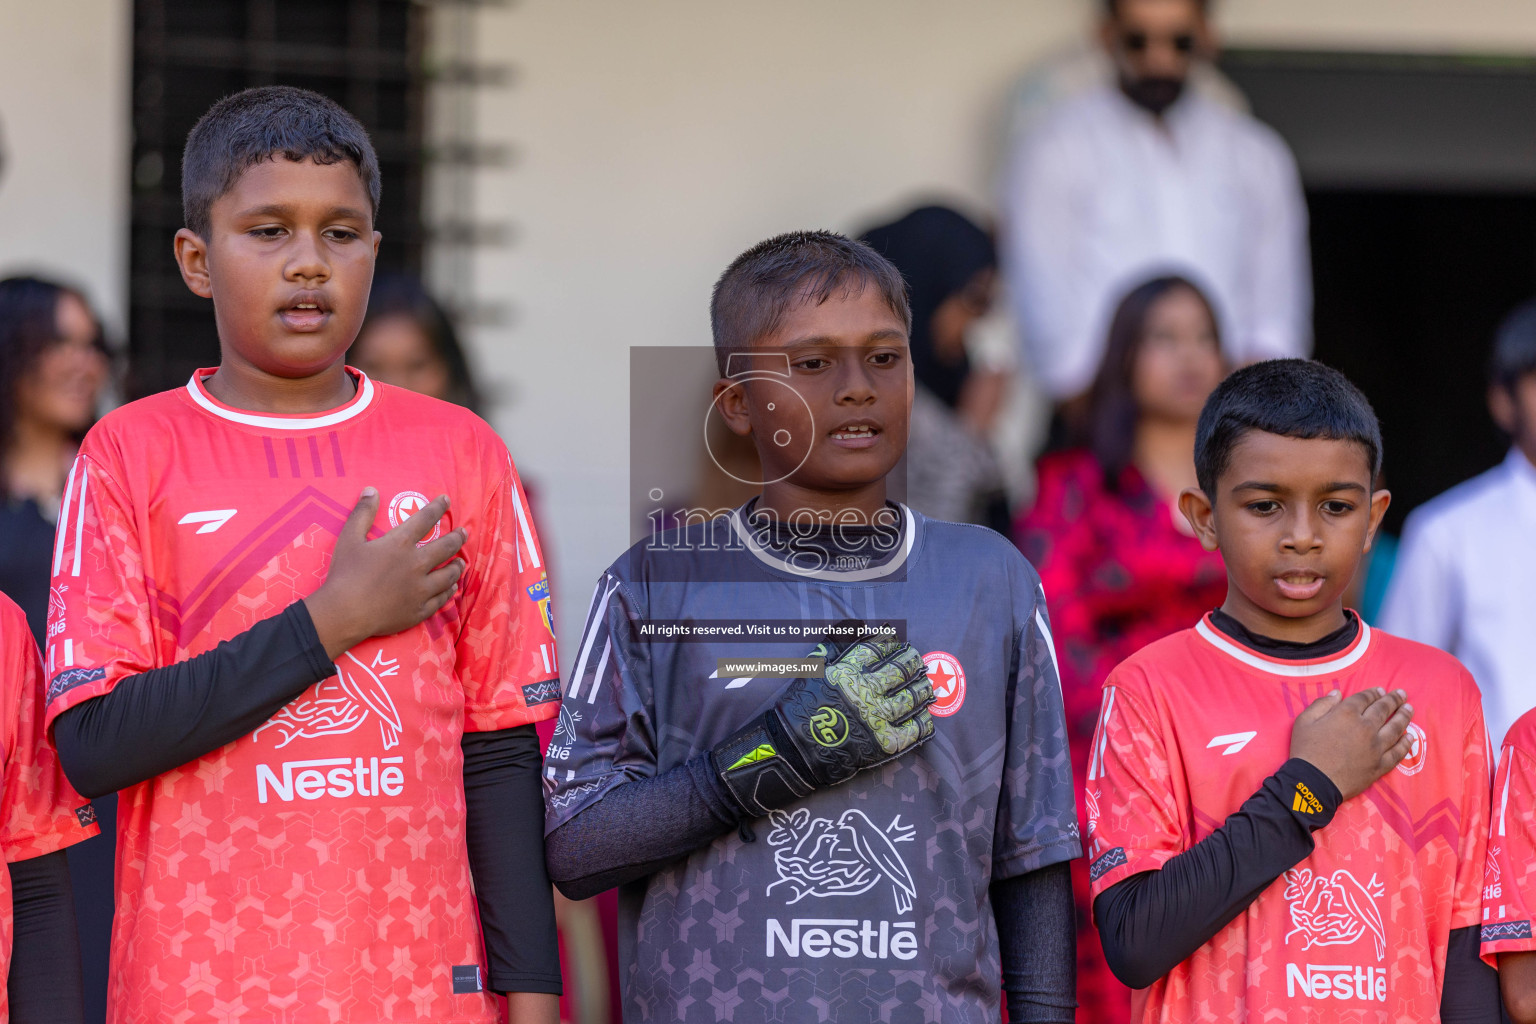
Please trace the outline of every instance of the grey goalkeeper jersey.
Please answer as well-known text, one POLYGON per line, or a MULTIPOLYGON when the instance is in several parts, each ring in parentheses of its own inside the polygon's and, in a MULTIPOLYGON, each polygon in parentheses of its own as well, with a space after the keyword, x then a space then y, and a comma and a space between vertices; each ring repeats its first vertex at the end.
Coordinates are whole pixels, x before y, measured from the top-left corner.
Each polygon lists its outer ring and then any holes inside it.
POLYGON ((989 901, 990 882, 1077 857, 1080 847, 1059 682, 1039 577, 1008 540, 984 528, 930 520, 902 507, 903 528, 894 551, 838 556, 835 569, 813 554, 786 558, 751 532, 740 512, 640 543, 617 560, 598 583, 546 762, 547 830, 553 830, 618 786, 672 769, 729 737, 768 708, 790 680, 720 673, 719 659, 797 658, 811 649, 821 624, 851 619, 895 625, 922 654, 936 692, 934 738, 917 751, 751 824, 755 842, 734 832, 620 891, 620 968, 626 1022, 997 1021, 1001 999, 998 939, 989 901))

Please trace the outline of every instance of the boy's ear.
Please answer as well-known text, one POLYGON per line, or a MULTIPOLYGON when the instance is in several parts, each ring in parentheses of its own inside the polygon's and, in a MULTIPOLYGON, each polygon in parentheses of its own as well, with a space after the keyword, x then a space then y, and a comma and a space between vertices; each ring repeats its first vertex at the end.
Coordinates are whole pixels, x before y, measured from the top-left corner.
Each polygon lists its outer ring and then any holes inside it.
POLYGON ((1509 389, 1501 384, 1493 384, 1488 388, 1487 402, 1491 418, 1502 432, 1509 436, 1514 436, 1517 432, 1515 403, 1509 389))
POLYGON ((720 378, 713 387, 712 397, 715 408, 729 429, 738 436, 747 437, 751 432, 751 423, 747 403, 745 382, 720 378))
POLYGON ((176 234, 174 240, 174 254, 184 282, 193 293, 204 298, 212 298, 211 281, 208 266, 208 248, 206 242, 189 228, 183 227, 176 234))
POLYGON ((1218 547, 1217 533, 1214 524, 1214 511, 1212 503, 1204 491, 1198 488, 1187 488, 1179 494, 1178 506, 1205 551, 1215 551, 1218 547))
POLYGON ((1389 506, 1391 498, 1390 491, 1383 489, 1378 489, 1372 493, 1370 501, 1370 519, 1368 531, 1363 551, 1367 553, 1371 550, 1386 511, 1389 506))

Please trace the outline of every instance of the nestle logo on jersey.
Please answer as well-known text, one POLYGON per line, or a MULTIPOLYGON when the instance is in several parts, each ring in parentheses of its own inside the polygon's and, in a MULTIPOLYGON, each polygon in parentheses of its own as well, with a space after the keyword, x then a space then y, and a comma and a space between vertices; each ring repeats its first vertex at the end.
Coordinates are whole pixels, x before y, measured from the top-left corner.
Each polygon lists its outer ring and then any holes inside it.
POLYGON ((880 960, 892 958, 905 961, 915 959, 917 955, 916 923, 883 921, 844 919, 791 919, 787 931, 777 919, 767 919, 767 956, 774 957, 779 950, 791 957, 805 956, 817 959, 830 955, 843 959, 859 958, 880 960))
POLYGON ((1302 965, 1287 963, 1286 968, 1287 995, 1293 999, 1299 994, 1308 998, 1386 1002, 1386 968, 1349 965, 1302 965))
POLYGON ((284 803, 300 800, 313 801, 327 796, 339 799, 352 797, 399 796, 403 790, 403 757, 325 758, 283 762, 276 772, 267 764, 257 764, 258 802, 265 804, 272 795, 284 803))

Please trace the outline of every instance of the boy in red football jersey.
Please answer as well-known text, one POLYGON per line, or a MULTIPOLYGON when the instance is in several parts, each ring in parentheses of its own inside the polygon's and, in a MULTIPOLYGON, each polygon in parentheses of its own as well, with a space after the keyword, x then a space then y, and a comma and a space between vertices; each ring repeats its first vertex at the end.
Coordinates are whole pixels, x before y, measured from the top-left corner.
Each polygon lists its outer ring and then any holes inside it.
POLYGON ((189 289, 214 301, 222 363, 194 373, 187 385, 112 412, 87 435, 66 487, 53 566, 56 605, 49 626, 47 718, 66 773, 87 795, 121 789, 118 890, 109 999, 115 1021, 498 1021, 494 992, 510 992, 514 1020, 554 1021, 559 982, 550 887, 543 867, 536 720, 556 714, 559 694, 544 569, 516 472, 503 444, 482 421, 458 407, 374 382, 342 362, 364 316, 377 247, 378 163, 363 128, 334 102, 304 90, 268 86, 217 102, 190 133, 182 166, 186 227, 176 234, 176 257, 189 289))
POLYGON ((1200 487, 1182 493, 1180 507, 1204 545, 1222 552, 1229 580, 1227 601, 1193 628, 1150 645, 1115 669, 1107 679, 1088 777, 1090 875, 1107 958, 1118 976, 1134 988, 1133 1017, 1139 1021, 1498 1021, 1497 981, 1477 956, 1489 795, 1486 733, 1477 688, 1462 666, 1443 652, 1369 629, 1341 600, 1386 511, 1389 494, 1373 488, 1382 454, 1379 427, 1366 398, 1338 372, 1307 360, 1275 360, 1240 369, 1212 393, 1198 423, 1195 458, 1200 487))
POLYGON ((1533 923, 1536 919, 1536 709, 1521 716, 1506 734, 1493 787, 1493 806, 1483 903, 1481 950, 1485 961, 1498 969, 1505 1009, 1515 1024, 1536 1024, 1536 939, 1533 935, 1533 923))
POLYGON ((98 834, 94 811, 70 786, 43 734, 44 685, 38 650, 23 611, 7 597, 0 594, 0 848, 9 867, 0 878, 0 978, 9 975, 8 984, 0 987, 0 1020, 21 1024, 73 1024, 84 1021, 82 973, 68 867, 64 849, 98 834))

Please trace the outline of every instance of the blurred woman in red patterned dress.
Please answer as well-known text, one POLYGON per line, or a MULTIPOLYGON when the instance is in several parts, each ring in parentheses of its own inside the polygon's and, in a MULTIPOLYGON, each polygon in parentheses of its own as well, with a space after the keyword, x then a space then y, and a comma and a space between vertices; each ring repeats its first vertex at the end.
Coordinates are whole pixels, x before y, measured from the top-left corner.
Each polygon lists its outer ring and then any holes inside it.
MULTIPOLYGON (((1212 308, 1197 287, 1184 278, 1168 276, 1148 281, 1124 297, 1113 318, 1106 353, 1092 388, 1081 446, 1048 454, 1039 459, 1037 496, 1033 507, 1015 521, 1015 540, 1042 577, 1059 662, 1075 777, 1082 784, 1104 679, 1115 665, 1148 643, 1185 628, 1224 599, 1227 581, 1219 554, 1204 551, 1175 507, 1180 490, 1196 486, 1193 458, 1195 428, 1203 402, 1226 373, 1212 308)), ((1129 991, 1108 971, 1092 921, 1086 860, 1073 861, 1079 936, 1079 1021, 1088 1024, 1121 1024, 1129 1017, 1129 991)), ((1081 785, 1079 814, 1086 831, 1081 785)))

